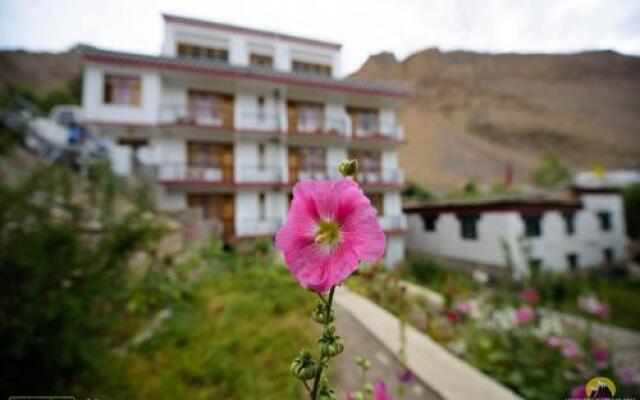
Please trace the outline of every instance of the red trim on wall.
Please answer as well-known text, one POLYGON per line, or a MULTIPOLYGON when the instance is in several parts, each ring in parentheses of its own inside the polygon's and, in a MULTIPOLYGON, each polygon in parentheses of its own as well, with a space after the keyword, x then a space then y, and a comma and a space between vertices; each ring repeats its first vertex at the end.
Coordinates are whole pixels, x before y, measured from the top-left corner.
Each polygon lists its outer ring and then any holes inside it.
POLYGON ((617 194, 621 192, 620 188, 610 187, 578 187, 576 186, 571 188, 572 193, 577 195, 584 194, 617 194))
POLYGON ((159 182, 170 187, 190 189, 188 188, 203 189, 232 189, 274 187, 272 188, 284 188, 288 187, 288 183, 280 182, 217 182, 193 180, 160 180, 159 182))
POLYGON ((121 65, 126 65, 140 67, 146 67, 178 71, 197 74, 246 79, 265 81, 277 83, 290 84, 321 89, 327 89, 346 92, 360 93, 378 96, 396 98, 408 98, 409 94, 373 88, 361 88, 345 86, 336 83, 328 82, 314 82, 292 76, 266 76, 253 71, 226 70, 195 66, 171 64, 171 60, 164 61, 160 60, 124 59, 125 55, 114 55, 108 54, 86 53, 84 56, 86 60, 121 65))

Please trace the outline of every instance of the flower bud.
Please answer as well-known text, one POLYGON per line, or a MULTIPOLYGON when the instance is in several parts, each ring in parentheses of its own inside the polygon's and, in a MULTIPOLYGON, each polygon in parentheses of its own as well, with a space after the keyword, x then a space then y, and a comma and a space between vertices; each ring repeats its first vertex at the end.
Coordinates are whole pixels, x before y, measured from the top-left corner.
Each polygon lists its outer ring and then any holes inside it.
POLYGON ((316 359, 315 361, 308 350, 302 350, 299 356, 295 358, 291 365, 290 369, 293 375, 297 378, 305 381, 314 378, 316 373, 317 367, 316 359))
POLYGON ((330 358, 335 356, 339 354, 344 350, 344 346, 340 336, 335 333, 335 327, 331 326, 324 330, 322 337, 318 341, 318 350, 322 358, 323 357, 330 358))
MULTIPOLYGON (((321 324, 327 323, 326 319, 327 312, 327 308, 325 303, 319 300, 317 303, 315 308, 312 314, 312 319, 317 322, 321 324)), ((332 309, 328 323, 334 322, 335 318, 335 314, 332 309)))
POLYGON ((357 356, 355 359, 356 364, 364 371, 367 371, 370 367, 370 361, 366 358, 361 356, 357 356))
POLYGON ((321 384, 319 388, 318 393, 317 399, 320 400, 337 400, 337 398, 334 391, 328 386, 328 381, 327 383, 326 378, 321 384))
POLYGON ((345 160, 343 161, 339 164, 338 170, 343 177, 355 177, 357 173, 358 164, 357 159, 353 159, 349 160, 345 160))

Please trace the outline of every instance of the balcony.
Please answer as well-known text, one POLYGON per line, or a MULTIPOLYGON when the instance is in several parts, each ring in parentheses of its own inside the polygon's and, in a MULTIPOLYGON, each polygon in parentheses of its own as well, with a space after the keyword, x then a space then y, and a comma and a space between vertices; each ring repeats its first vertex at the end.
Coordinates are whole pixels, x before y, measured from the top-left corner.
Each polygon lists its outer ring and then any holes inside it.
POLYGON ((208 187, 212 188, 219 187, 262 186, 270 186, 274 185, 285 186, 284 175, 281 167, 271 166, 241 166, 235 172, 233 167, 195 167, 180 163, 178 164, 163 164, 158 167, 157 174, 158 181, 172 186, 197 187, 197 188, 208 187))
POLYGON ((280 183, 284 181, 284 175, 282 169, 277 166, 241 166, 236 180, 239 183, 280 183))
POLYGON ((385 170, 373 171, 361 171, 357 174, 356 179, 362 186, 400 186, 404 185, 404 173, 399 169, 383 169, 385 170))
POLYGON ((408 227, 407 220, 406 216, 402 214, 396 215, 387 215, 379 216, 378 219, 382 230, 387 233, 403 233, 407 231, 408 227))
POLYGON ((361 123, 358 125, 353 125, 353 137, 356 139, 377 139, 401 141, 404 139, 404 133, 401 125, 394 123, 386 123, 382 124, 378 123, 371 123, 365 124, 361 123))
POLYGON ((232 118, 228 118, 229 112, 225 113, 219 108, 212 105, 184 104, 164 104, 160 106, 159 115, 159 121, 161 124, 178 125, 192 125, 208 127, 229 127, 233 125, 232 118))
POLYGON ((261 219, 244 219, 240 221, 238 236, 269 236, 275 234, 280 227, 283 221, 279 218, 263 218, 261 219))
POLYGON ((292 134, 309 135, 329 135, 342 138, 348 138, 348 126, 349 124, 347 118, 335 117, 321 117, 323 116, 312 117, 299 115, 296 119, 290 120, 289 132, 292 134))
POLYGON ((159 181, 166 182, 223 182, 225 177, 232 173, 232 170, 215 167, 195 167, 186 165, 181 163, 182 164, 165 164, 159 165, 157 175, 159 181))

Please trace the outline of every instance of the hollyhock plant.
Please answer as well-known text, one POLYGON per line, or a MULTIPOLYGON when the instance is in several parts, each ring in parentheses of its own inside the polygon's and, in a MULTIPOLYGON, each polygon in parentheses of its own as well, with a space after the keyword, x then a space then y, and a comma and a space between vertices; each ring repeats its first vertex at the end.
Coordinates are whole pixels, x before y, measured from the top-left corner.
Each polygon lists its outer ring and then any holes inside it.
POLYGON ((313 356, 310 351, 303 349, 298 357, 291 363, 291 373, 302 381, 312 400, 325 399, 334 399, 335 395, 323 373, 327 370, 330 359, 344 352, 344 345, 334 326, 335 314, 332 308, 335 287, 355 271, 360 261, 374 262, 384 254, 386 241, 371 203, 356 182, 350 178, 357 175, 357 160, 351 160, 340 163, 339 170, 344 178, 330 181, 303 181, 296 184, 293 190, 293 198, 287 219, 276 235, 275 245, 283 254, 287 267, 302 286, 315 292, 319 298, 311 318, 323 326, 322 334, 317 343, 317 357, 313 356), (313 380, 311 387, 307 381, 313 380))
POLYGON ((276 246, 284 255, 285 263, 302 286, 320 293, 326 292, 352 274, 357 268, 359 261, 375 262, 383 255, 385 247, 385 237, 380 227, 373 207, 359 186, 349 177, 333 181, 305 181, 297 183, 293 190, 293 198, 287 220, 276 236, 276 246))

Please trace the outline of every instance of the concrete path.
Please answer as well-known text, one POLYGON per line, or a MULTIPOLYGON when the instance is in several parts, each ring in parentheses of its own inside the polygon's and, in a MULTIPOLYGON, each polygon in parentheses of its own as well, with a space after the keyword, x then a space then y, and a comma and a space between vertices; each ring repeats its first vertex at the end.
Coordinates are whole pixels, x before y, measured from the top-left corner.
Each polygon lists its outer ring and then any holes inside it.
MULTIPOLYGON (((444 400, 474 399, 509 400, 521 399, 510 390, 450 353, 427 336, 407 325, 406 332, 406 351, 408 365, 427 388, 444 400)), ((393 355, 399 347, 400 339, 399 322, 397 318, 367 299, 345 289, 341 289, 337 293, 334 300, 338 307, 350 313, 352 317, 371 333, 393 355)))
MULTIPOLYGON (((332 365, 332 385, 336 390, 339 399, 346 399, 347 391, 361 388, 363 382, 361 370, 354 362, 356 356, 365 356, 371 363, 371 367, 367 374, 367 381, 373 382, 377 379, 383 379, 386 383, 389 394, 395 397, 398 384, 397 374, 404 369, 396 357, 395 352, 390 350, 371 333, 346 309, 336 304, 336 321, 337 329, 345 343, 345 350, 332 365)), ((419 379, 415 378, 405 386, 404 400, 440 400, 443 399, 419 379)))

